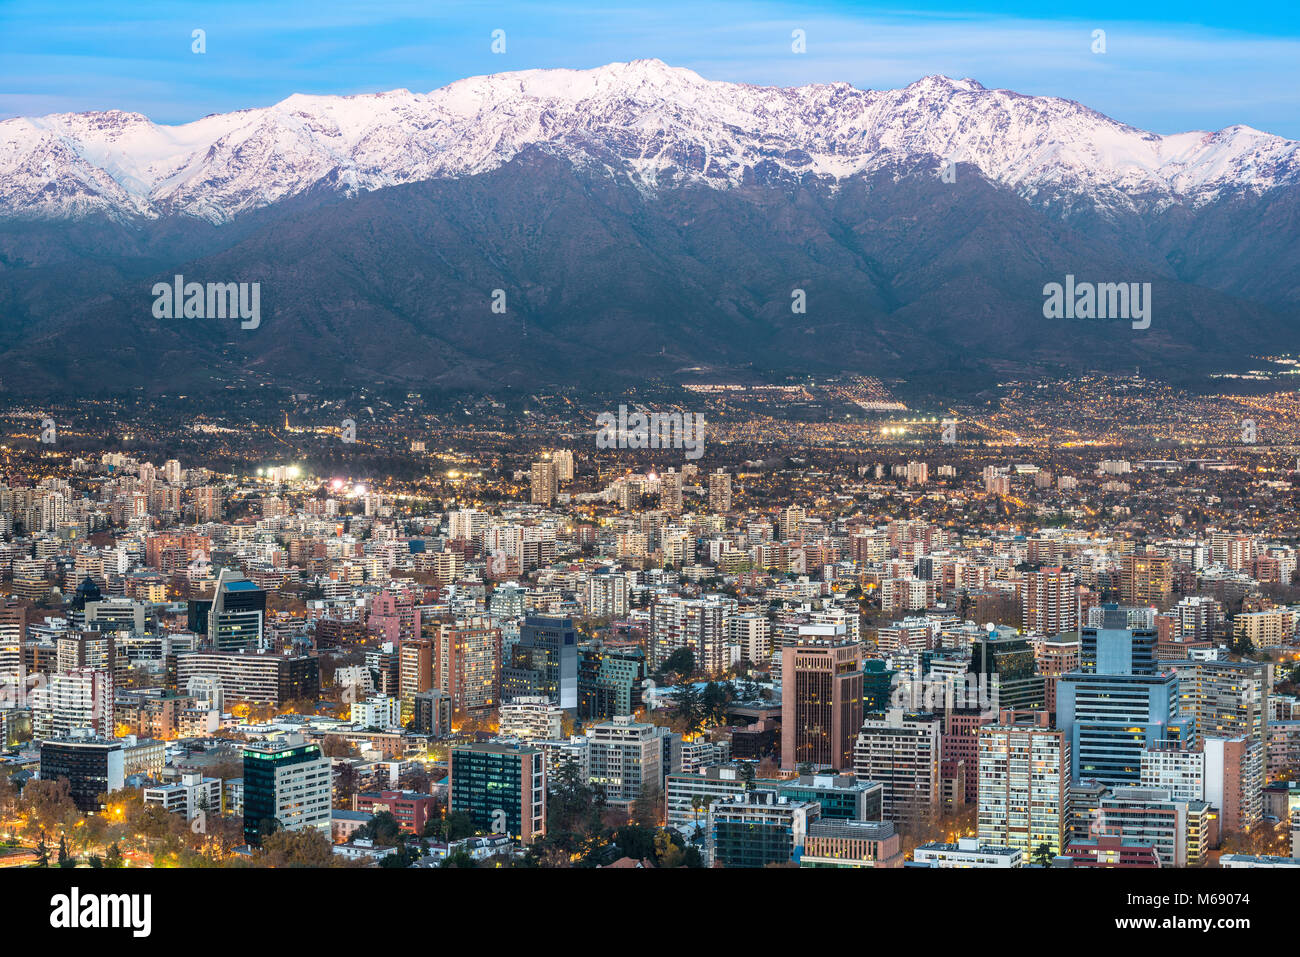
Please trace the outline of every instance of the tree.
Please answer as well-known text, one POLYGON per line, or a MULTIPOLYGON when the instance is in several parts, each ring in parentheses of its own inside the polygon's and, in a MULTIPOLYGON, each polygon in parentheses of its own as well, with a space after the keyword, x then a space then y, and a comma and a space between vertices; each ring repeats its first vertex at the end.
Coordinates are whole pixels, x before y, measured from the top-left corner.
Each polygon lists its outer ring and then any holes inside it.
POLYGON ((697 732, 702 725, 704 717, 700 695, 690 682, 684 682, 678 686, 674 707, 674 717, 684 734, 691 735, 697 732))
POLYGON ((639 824, 629 824, 619 828, 615 835, 615 844, 620 855, 638 860, 651 859, 656 858, 656 829, 639 824))
POLYGON ((671 832, 666 829, 661 829, 654 835, 654 844, 655 856, 660 868, 671 868, 680 867, 685 864, 684 844, 678 840, 674 840, 671 832))
POLYGON ((679 648, 672 652, 664 662, 660 672, 665 675, 671 673, 679 674, 685 679, 694 674, 695 666, 694 652, 688 648, 679 648))
POLYGON ((1045 842, 1040 844, 1033 850, 1032 859, 1035 864, 1045 867, 1050 866, 1054 858, 1054 856, 1049 845, 1045 842))
POLYGON ((109 848, 105 856, 104 866, 108 868, 121 868, 125 865, 122 853, 118 845, 114 843, 109 848))
POLYGON ((642 786, 630 809, 629 819, 634 823, 651 827, 657 826, 660 820, 662 803, 662 795, 658 787, 647 783, 642 786))
POLYGON ((332 844, 326 836, 316 829, 299 830, 279 830, 264 839, 260 863, 264 866, 284 868, 317 868, 334 866, 339 862, 332 851, 332 844))
POLYGON ((60 838, 57 860, 58 867, 63 868, 68 868, 75 867, 76 863, 75 859, 70 856, 67 845, 66 837, 62 836, 60 838))
POLYGON ((338 757, 349 758, 359 757, 360 751, 350 742, 338 735, 326 735, 322 741, 321 746, 322 755, 332 758, 338 757))
POLYGON ((392 813, 387 811, 381 811, 374 814, 370 821, 357 830, 355 837, 372 840, 377 846, 400 846, 402 842, 401 826, 392 813))

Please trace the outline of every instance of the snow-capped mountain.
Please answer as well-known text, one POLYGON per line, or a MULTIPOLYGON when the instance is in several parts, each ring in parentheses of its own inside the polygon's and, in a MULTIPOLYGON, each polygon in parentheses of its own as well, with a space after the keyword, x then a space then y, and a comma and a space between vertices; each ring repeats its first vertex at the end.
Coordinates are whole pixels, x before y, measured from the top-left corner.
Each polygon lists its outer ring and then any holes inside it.
POLYGON ((497 168, 535 145, 653 190, 693 181, 722 188, 748 182, 795 181, 812 176, 833 182, 888 166, 957 160, 1039 204, 1085 195, 1093 203, 1135 208, 1181 202, 1196 206, 1229 191, 1262 192, 1300 179, 1300 144, 1246 127, 1162 136, 1127 126, 1072 101, 986 89, 974 80, 929 76, 897 91, 860 90, 843 83, 786 89, 713 81, 652 59, 585 70, 534 70, 465 79, 427 94, 398 91, 347 97, 294 95, 272 107, 211 116, 180 126, 156 125, 142 115, 115 111, 0 121, 0 217, 69 220, 101 213, 125 221, 182 214, 218 223, 309 190, 367 191, 404 183, 469 176, 497 168))

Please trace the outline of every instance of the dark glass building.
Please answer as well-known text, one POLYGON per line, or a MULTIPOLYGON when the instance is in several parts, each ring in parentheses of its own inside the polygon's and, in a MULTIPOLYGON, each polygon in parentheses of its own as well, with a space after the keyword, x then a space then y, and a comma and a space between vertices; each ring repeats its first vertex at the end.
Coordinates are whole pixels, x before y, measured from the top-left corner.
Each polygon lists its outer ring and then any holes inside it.
POLYGON ((578 708, 578 653, 577 634, 571 618, 527 616, 521 628, 519 641, 512 647, 510 663, 502 670, 502 700, 521 696, 546 696, 555 704, 574 715, 578 708))

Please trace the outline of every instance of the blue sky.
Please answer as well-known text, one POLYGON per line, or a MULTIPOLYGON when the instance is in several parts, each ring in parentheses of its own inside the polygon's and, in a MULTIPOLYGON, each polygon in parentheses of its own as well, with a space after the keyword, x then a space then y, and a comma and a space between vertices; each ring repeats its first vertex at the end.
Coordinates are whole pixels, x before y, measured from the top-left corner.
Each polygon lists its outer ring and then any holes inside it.
POLYGON ((895 88, 932 72, 977 79, 987 86, 1073 98, 1125 122, 1164 133, 1242 123, 1300 140, 1300 6, 1293 1, 1051 4, 1026 0, 876 4, 814 0, 755 2, 655 0, 638 7, 621 1, 503 2, 440 0, 227 0, 203 3, 189 0, 55 0, 0 0, 0 118, 71 110, 126 109, 169 123, 276 102, 293 93, 350 94, 398 88, 427 91, 464 76, 542 67, 586 68, 617 60, 656 57, 714 79, 785 85, 843 80, 863 88, 895 88), (792 29, 805 30, 808 52, 799 56, 790 50, 792 29), (191 32, 206 30, 207 53, 191 52, 191 32), (1106 54, 1092 53, 1092 30, 1106 30, 1106 54), (506 32, 506 53, 491 53, 491 33, 506 32))

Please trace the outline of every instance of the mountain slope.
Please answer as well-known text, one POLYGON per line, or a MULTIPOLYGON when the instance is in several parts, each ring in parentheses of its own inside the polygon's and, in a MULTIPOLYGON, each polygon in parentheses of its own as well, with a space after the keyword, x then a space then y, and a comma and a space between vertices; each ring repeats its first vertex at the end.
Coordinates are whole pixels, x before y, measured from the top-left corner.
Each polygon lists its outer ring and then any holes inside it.
POLYGON ((181 126, 161 126, 130 112, 62 114, 0 122, 0 216, 40 219, 74 219, 99 214, 126 221, 181 215, 217 223, 313 190, 349 195, 400 184, 473 175, 496 169, 529 148, 544 147, 583 165, 609 169, 648 190, 701 182, 716 187, 847 179, 865 172, 952 157, 1037 203, 1145 210, 1176 203, 1203 204, 1231 191, 1262 192, 1300 179, 1300 144, 1243 127, 1162 137, 1121 124, 1071 101, 986 89, 974 81, 930 76, 897 91, 860 90, 843 83, 784 89, 711 81, 652 59, 582 71, 538 70, 465 79, 427 94, 398 91, 354 97, 296 95, 268 108, 212 116, 181 126))

